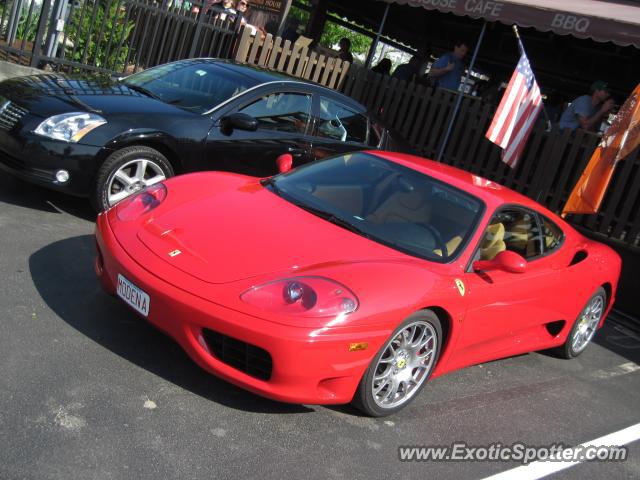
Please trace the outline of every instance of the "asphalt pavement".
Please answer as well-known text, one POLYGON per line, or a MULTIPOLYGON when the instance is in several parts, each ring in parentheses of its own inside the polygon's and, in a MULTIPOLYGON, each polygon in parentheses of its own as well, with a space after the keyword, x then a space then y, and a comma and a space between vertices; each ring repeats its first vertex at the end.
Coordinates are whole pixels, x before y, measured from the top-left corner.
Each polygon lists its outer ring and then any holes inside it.
MULTIPOLYGON (((94 215, 85 200, 68 197, 21 182, 2 174, 0 182, 0 479, 175 479, 254 478, 331 479, 430 478, 479 479, 518 467, 514 462, 399 462, 398 446, 435 446, 462 442, 478 446, 520 443, 536 446, 561 443, 570 447, 640 423, 640 335, 609 321, 583 355, 569 362, 545 353, 533 353, 471 367, 433 380, 411 406, 394 416, 381 419, 365 418, 352 408, 278 404, 243 391, 201 371, 173 341, 145 323, 117 299, 102 293, 93 271, 94 243, 94 215)), ((629 445, 629 459, 619 463, 583 463, 555 474, 549 478, 640 478, 640 441, 629 445)))

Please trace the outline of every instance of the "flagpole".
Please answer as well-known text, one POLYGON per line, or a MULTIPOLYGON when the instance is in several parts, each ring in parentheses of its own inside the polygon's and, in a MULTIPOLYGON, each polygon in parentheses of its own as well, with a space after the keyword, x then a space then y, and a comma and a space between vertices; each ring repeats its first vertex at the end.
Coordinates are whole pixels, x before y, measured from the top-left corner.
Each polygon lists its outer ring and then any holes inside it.
POLYGON ((463 95, 467 85, 469 77, 475 64, 476 58, 480 48, 486 29, 487 22, 485 20, 478 39, 470 65, 469 65, 467 74, 465 77, 462 87, 458 92, 457 99, 446 133, 444 137, 438 153, 435 161, 440 162, 452 131, 456 118, 457 114, 459 110, 463 95))
MULTIPOLYGON (((552 127, 552 123, 549 116, 548 115, 544 101, 542 104, 542 113, 543 113, 547 123, 549 129, 550 131, 552 127)), ((518 28, 516 24, 512 24, 512 28, 517 39, 518 40, 522 43, 518 28)), ((539 83, 538 81, 538 85, 540 85, 539 83)))

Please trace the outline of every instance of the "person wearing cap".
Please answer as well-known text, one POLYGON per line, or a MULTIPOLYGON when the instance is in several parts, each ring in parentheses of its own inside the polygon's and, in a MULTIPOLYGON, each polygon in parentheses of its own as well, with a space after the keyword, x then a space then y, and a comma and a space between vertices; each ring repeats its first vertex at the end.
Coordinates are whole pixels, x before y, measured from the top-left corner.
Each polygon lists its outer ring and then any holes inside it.
POLYGON ((582 95, 571 102, 561 116, 559 123, 559 127, 563 129, 567 128, 574 130, 578 128, 593 131, 597 128, 604 116, 610 112, 614 105, 614 101, 610 97, 609 89, 607 83, 599 80, 594 82, 591 86, 589 95, 582 95))

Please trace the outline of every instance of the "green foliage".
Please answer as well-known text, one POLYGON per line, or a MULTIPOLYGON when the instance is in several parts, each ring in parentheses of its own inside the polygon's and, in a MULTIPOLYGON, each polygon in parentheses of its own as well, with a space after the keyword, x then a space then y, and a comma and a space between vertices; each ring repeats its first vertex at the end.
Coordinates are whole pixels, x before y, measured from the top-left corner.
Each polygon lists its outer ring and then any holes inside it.
MULTIPOLYGON (((36 36, 38 24, 38 20, 40 16, 41 5, 35 5, 29 20, 29 9, 28 5, 24 5, 21 10, 16 33, 16 41, 34 41, 36 36)), ((4 29, 4 34, 8 33, 8 18, 11 11, 11 7, 8 8, 5 16, 5 5, 0 5, 0 18, 4 18, 5 22, 4 29)))
POLYGON ((100 2, 93 7, 85 9, 84 17, 82 17, 82 8, 75 9, 69 21, 67 30, 74 33, 72 40, 75 45, 75 53, 72 46, 66 45, 66 51, 70 60, 85 63, 94 63, 98 67, 119 71, 124 69, 129 47, 125 43, 136 24, 133 20, 125 23, 126 15, 126 9, 114 1, 107 10, 105 5, 100 2), (86 48, 87 54, 85 62, 81 62, 86 48), (94 8, 96 8, 96 16, 93 22, 94 8), (99 42, 100 31, 103 24, 102 35, 99 42))
POLYGON ((359 54, 366 55, 372 42, 372 39, 362 34, 327 20, 322 36, 319 43, 329 48, 335 48, 339 42, 341 38, 348 38, 351 42, 351 52, 354 54, 359 54))
MULTIPOLYGON (((351 49, 352 53, 357 54, 366 55, 372 42, 371 38, 335 23, 331 21, 331 14, 326 21, 323 33, 320 40, 320 44, 329 48, 335 48, 341 38, 348 38, 352 45, 351 49)), ((297 2, 310 8, 312 5, 309 0, 299 0, 290 7, 289 17, 297 18, 302 26, 306 26, 310 18, 310 12, 296 6, 297 2)))

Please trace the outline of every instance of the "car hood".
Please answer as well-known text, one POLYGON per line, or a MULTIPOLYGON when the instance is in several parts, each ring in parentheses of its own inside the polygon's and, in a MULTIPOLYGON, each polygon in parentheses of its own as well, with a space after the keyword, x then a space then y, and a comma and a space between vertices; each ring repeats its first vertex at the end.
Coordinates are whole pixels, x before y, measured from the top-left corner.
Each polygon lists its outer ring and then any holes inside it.
MULTIPOLYGON (((225 283, 276 272, 300 276, 313 269, 356 262, 407 259, 406 255, 328 222, 287 201, 265 188, 255 178, 247 182, 248 177, 220 174, 195 174, 188 177, 196 178, 204 175, 228 179, 223 185, 209 186, 210 192, 206 196, 165 208, 153 218, 141 224, 137 234, 139 240, 165 262, 203 281, 216 284, 225 283)), ((173 191, 169 180, 167 202, 173 197, 179 197, 179 192, 173 191)), ((203 188, 193 184, 194 189, 203 188)))
POLYGON ((125 85, 109 77, 95 77, 69 76, 57 74, 43 74, 30 76, 13 78, 0 83, 0 95, 26 109, 32 114, 44 117, 71 111, 93 111, 99 114, 127 114, 144 112, 148 114, 164 114, 179 111, 177 108, 129 88, 125 85))

